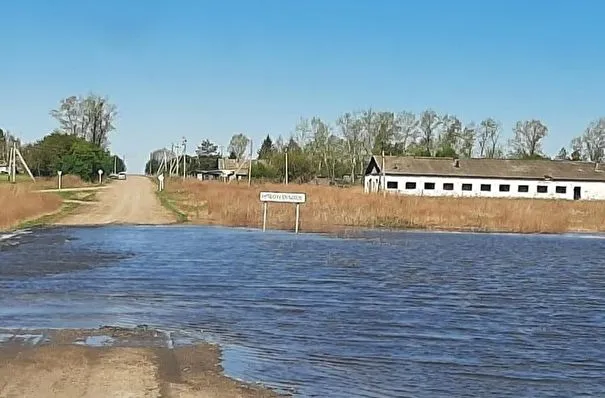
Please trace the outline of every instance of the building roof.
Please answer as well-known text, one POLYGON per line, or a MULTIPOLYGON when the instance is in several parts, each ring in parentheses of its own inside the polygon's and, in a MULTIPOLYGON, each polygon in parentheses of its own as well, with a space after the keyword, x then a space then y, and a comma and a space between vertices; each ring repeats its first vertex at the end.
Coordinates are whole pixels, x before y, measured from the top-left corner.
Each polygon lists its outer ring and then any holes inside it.
POLYGON ((222 158, 224 159, 219 159, 218 166, 219 169, 224 170, 247 170, 249 167, 249 160, 242 160, 238 162, 238 160, 236 159, 222 158))
MULTIPOLYGON (((605 165, 590 162, 559 160, 529 160, 507 159, 484 159, 480 158, 464 159, 407 156, 403 157, 389 156, 384 156, 384 162, 385 174, 398 175, 458 177, 483 178, 518 179, 541 179, 584 181, 600 181, 605 182, 605 165)), ((383 157, 379 155, 372 157, 366 170, 366 174, 381 173, 383 157)))

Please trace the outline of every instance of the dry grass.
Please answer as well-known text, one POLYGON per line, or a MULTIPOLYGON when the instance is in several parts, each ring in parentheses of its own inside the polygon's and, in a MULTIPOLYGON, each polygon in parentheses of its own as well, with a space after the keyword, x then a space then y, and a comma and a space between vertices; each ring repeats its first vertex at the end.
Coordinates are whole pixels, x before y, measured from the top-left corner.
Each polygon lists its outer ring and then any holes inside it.
MULTIPOLYGON (((73 188, 90 186, 95 184, 83 181, 79 176, 71 175, 63 175, 62 178, 62 188, 73 188)), ((38 177, 35 184, 38 189, 51 189, 58 188, 58 177, 44 177, 42 178, 38 177)))
MULTIPOLYGON (((301 231, 330 232, 346 227, 370 227, 436 229, 443 230, 490 231, 532 233, 557 233, 575 231, 605 231, 605 202, 579 202, 548 200, 464 198, 438 198, 390 195, 364 194, 360 187, 342 188, 308 185, 286 185, 265 184, 248 187, 246 183, 234 183, 202 182, 195 180, 184 181, 176 179, 166 182, 167 193, 176 207, 187 215, 190 221, 196 223, 236 226, 257 227, 261 226, 262 206, 259 201, 259 191, 286 191, 307 193, 307 203, 301 206, 301 231)), ((292 229, 294 222, 294 206, 287 204, 270 204, 268 228, 292 229)))
MULTIPOLYGON (((36 177, 36 181, 35 183, 26 175, 17 175, 17 185, 33 186, 37 189, 51 189, 58 188, 58 177, 36 177)), ((64 175, 62 178, 62 188, 73 188, 93 185, 93 184, 83 181, 79 176, 71 175, 64 175)), ((7 174, 0 176, 0 186, 10 185, 7 174)))
POLYGON ((60 196, 50 193, 43 193, 33 192, 33 189, 38 187, 34 184, 19 183, 14 185, 10 184, 4 184, 0 185, 0 230, 4 230, 15 227, 22 222, 36 218, 55 211, 59 210, 62 204, 62 200, 60 196))

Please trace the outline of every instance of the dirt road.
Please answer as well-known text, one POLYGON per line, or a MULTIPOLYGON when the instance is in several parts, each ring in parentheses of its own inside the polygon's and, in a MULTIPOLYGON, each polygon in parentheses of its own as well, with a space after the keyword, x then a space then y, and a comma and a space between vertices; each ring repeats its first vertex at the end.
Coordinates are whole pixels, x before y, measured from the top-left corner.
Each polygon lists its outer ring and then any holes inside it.
POLYGON ((131 175, 125 180, 115 180, 107 189, 99 190, 97 197, 97 202, 78 208, 75 212, 60 220, 55 224, 62 225, 93 225, 116 224, 170 224, 176 221, 175 217, 161 205, 154 192, 155 187, 149 179, 143 176, 137 176, 131 175))
POLYGON ((134 332, 115 330, 76 331, 65 330, 61 331, 29 331, 25 334, 3 331, 0 335, 5 340, 0 346, 0 397, 49 398, 53 397, 72 398, 78 397, 95 398, 115 397, 124 398, 141 398, 178 397, 182 398, 273 397, 278 396, 270 390, 244 384, 227 378, 221 374, 218 348, 206 344, 168 349, 156 332, 134 332), (85 344, 93 337, 111 338, 113 345, 106 347, 92 347, 85 344))

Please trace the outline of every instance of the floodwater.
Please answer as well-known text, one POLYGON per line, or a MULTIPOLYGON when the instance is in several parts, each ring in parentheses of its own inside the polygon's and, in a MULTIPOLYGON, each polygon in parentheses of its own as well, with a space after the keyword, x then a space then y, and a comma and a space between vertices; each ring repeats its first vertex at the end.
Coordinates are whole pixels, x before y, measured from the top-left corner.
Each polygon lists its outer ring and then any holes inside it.
POLYGON ((600 236, 539 236, 406 232, 369 232, 347 239, 318 235, 207 227, 115 227, 47 229, 0 240, 0 328, 60 328, 147 325, 171 332, 177 345, 202 339, 220 343, 224 348, 226 374, 246 381, 258 381, 301 397, 554 397, 605 396, 605 239, 600 236))

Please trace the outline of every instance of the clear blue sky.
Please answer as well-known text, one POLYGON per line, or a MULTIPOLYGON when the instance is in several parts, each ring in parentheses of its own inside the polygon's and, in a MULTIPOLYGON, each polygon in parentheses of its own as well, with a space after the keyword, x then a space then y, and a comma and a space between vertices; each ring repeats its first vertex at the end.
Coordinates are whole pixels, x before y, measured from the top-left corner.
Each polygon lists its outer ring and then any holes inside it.
POLYGON ((386 110, 419 112, 428 107, 456 115, 466 122, 491 116, 501 121, 507 137, 516 119, 541 118, 551 130, 544 147, 552 154, 581 132, 590 121, 605 114, 604 1, 510 0, 374 1, 364 0, 146 1, 24 0, 1 2, 0 9, 0 124, 32 142, 52 130, 56 122, 47 114, 64 96, 94 92, 107 96, 119 106, 118 130, 111 138, 113 151, 125 155, 131 171, 141 171, 150 151, 187 137, 191 147, 206 137, 226 146, 233 132, 245 132, 258 143, 265 134, 289 136, 300 116, 319 116, 332 122, 341 113, 369 107, 386 110))

